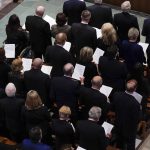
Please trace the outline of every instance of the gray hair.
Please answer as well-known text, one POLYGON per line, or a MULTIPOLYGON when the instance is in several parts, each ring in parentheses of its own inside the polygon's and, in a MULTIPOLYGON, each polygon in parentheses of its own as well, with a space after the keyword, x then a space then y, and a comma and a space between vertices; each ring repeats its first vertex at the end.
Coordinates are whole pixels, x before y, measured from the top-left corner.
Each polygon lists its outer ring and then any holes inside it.
POLYGON ((101 111, 102 111, 100 107, 94 106, 89 110, 89 118, 96 120, 100 120, 99 119, 101 116, 101 111))
POLYGON ((129 40, 137 40, 137 39, 139 35, 139 30, 137 28, 133 27, 131 28, 130 28, 128 32, 128 36, 129 40))
POLYGON ((94 0, 94 3, 98 4, 102 4, 102 0, 94 0))
POLYGON ((66 63, 68 64, 65 64, 63 69, 64 75, 70 75, 71 76, 72 75, 74 71, 74 66, 70 63, 66 63))
POLYGON ((126 1, 121 4, 121 9, 124 11, 130 10, 131 9, 131 5, 130 1, 126 1))
POLYGON ((37 6, 36 11, 35 10, 36 15, 40 16, 41 18, 43 16, 45 11, 45 7, 43 6, 37 6))
POLYGON ((14 84, 13 83, 9 83, 6 85, 5 92, 8 97, 12 97, 15 96, 16 92, 16 88, 14 84))

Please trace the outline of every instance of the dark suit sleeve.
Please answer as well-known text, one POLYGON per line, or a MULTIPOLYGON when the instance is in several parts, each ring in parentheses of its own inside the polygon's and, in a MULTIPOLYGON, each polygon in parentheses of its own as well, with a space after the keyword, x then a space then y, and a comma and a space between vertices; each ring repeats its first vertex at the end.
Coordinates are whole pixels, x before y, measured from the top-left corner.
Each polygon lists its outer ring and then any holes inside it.
POLYGON ((105 133, 104 128, 102 128, 99 133, 100 138, 100 142, 99 140, 101 146, 101 150, 106 150, 106 148, 108 145, 108 141, 105 135, 105 133))
POLYGON ((27 16, 25 23, 26 30, 29 31, 30 31, 30 27, 29 20, 29 16, 27 16))
POLYGON ((51 37, 52 37, 50 29, 50 27, 49 23, 46 22, 45 24, 44 31, 47 41, 47 45, 52 45, 51 37))
POLYGON ((146 20, 144 20, 142 31, 142 35, 145 36, 147 36, 147 29, 146 20))

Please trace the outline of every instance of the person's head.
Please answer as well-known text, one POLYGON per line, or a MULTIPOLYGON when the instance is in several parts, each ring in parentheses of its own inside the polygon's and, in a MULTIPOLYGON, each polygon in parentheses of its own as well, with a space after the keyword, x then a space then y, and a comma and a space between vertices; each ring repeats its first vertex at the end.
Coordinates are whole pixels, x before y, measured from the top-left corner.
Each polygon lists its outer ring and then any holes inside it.
POLYGON ((55 44, 58 44, 63 46, 65 43, 67 39, 67 35, 64 33, 58 33, 57 35, 56 33, 55 40, 55 44))
POLYGON ((130 1, 124 1, 121 5, 122 12, 123 11, 127 11, 131 9, 131 5, 130 1))
POLYGON ((103 81, 101 76, 94 76, 91 81, 92 85, 92 89, 93 88, 100 90, 100 88, 102 85, 103 81))
POLYGON ((1 46, 0 51, 0 62, 2 62, 6 59, 5 55, 5 51, 1 46))
POLYGON ((44 6, 37 6, 36 10, 35 11, 36 15, 40 17, 43 17, 45 10, 44 6))
POLYGON ((93 49, 89 47, 86 46, 84 47, 80 50, 80 61, 85 62, 91 62, 93 59, 93 49))
POLYGON ((126 91, 130 93, 134 93, 132 92, 136 91, 137 85, 137 81, 134 79, 130 79, 132 80, 127 81, 126 86, 126 91))
POLYGON ((23 68, 23 63, 21 58, 16 58, 18 59, 15 59, 12 61, 11 68, 13 72, 20 72, 23 68))
POLYGON ((89 116, 89 119, 91 119, 97 122, 98 122, 101 116, 101 111, 102 111, 100 107, 94 106, 89 110, 89 114, 88 112, 89 116))
POLYGON ((94 3, 97 4, 102 4, 103 1, 101 0, 94 0, 94 3))
POLYGON ((33 127, 29 132, 29 137, 33 144, 34 143, 37 144, 35 143, 40 143, 42 138, 42 132, 41 128, 37 127, 33 127))
POLYGON ((5 92, 8 97, 14 97, 16 93, 16 88, 14 84, 13 83, 9 83, 6 85, 5 92))
POLYGON ((66 24, 67 20, 67 18, 65 14, 61 12, 57 14, 56 17, 56 22, 58 26, 64 26, 66 24))
POLYGON ((32 68, 35 69, 41 69, 43 62, 44 61, 40 58, 35 58, 32 63, 32 68))
POLYGON ((30 90, 27 94, 25 105, 27 109, 31 110, 40 108, 43 104, 42 105, 42 101, 39 95, 36 91, 32 90, 30 90))
POLYGON ((15 14, 14 14, 10 16, 8 21, 8 25, 7 26, 12 29, 18 29, 20 26, 20 22, 19 17, 15 14))
POLYGON ((81 14, 81 20, 85 22, 89 23, 91 16, 91 12, 88 10, 83 10, 81 14))
POLYGON ((64 75, 71 76, 72 76, 72 75, 74 71, 74 66, 70 63, 66 63, 68 64, 65 64, 63 69, 64 75))
POLYGON ((111 59, 116 58, 116 57, 118 53, 118 49, 117 45, 112 45, 108 47, 107 50, 107 55, 106 53, 107 57, 109 57, 111 59))
POLYGON ((62 106, 59 110, 59 115, 60 119, 68 120, 69 119, 71 114, 71 110, 70 107, 63 105, 65 106, 62 106))
POLYGON ((74 149, 71 144, 66 144, 62 146, 60 150, 74 150, 74 149))
POLYGON ((117 36, 116 31, 111 23, 104 23, 101 28, 102 36, 102 37, 104 44, 109 45, 110 45, 114 44, 117 40, 117 36))
POLYGON ((137 28, 133 27, 131 28, 130 28, 128 32, 128 36, 129 40, 134 41, 136 42, 139 35, 139 30, 137 28))

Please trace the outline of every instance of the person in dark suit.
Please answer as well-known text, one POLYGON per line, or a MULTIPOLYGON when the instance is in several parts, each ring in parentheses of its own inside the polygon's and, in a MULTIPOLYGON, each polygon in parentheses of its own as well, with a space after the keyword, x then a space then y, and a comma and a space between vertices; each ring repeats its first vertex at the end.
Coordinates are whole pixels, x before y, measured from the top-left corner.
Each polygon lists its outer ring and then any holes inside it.
POLYGON ((80 106, 82 109, 82 113, 83 113, 82 115, 84 119, 87 119, 88 117, 88 113, 91 107, 96 106, 101 107, 102 111, 102 115, 99 121, 100 123, 104 123, 102 122, 105 121, 109 106, 109 104, 107 102, 107 97, 99 91, 102 85, 102 78, 100 76, 97 76, 93 77, 93 78, 91 82, 92 82, 92 86, 91 88, 87 88, 82 85, 84 85, 84 81, 81 77, 81 85, 80 89, 79 102, 80 106))
POLYGON ((99 59, 99 66, 98 64, 99 72, 100 72, 104 82, 104 86, 105 85, 109 86, 113 88, 113 91, 121 91, 125 89, 125 82, 127 75, 128 71, 127 70, 126 64, 123 62, 118 61, 116 57, 117 57, 118 53, 118 52, 117 48, 118 49, 116 45, 114 45, 110 46, 107 50, 107 55, 105 56, 101 56, 99 59))
POLYGON ((42 130, 38 127, 33 127, 29 132, 29 139, 24 139, 22 143, 22 150, 52 150, 52 148, 48 145, 41 143, 42 135, 42 130))
POLYGON ((59 119, 56 119, 52 120, 51 126, 52 132, 52 134, 56 136, 56 150, 60 150, 64 145, 72 145, 72 147, 74 146, 75 138, 75 129, 73 125, 70 121, 71 110, 70 109, 68 106, 62 106, 59 110, 59 119))
POLYGON ((41 69, 43 62, 40 58, 35 58, 32 63, 32 67, 31 70, 27 71, 24 72, 24 79, 25 89, 27 93, 30 90, 36 90, 38 92, 41 97, 43 103, 48 107, 50 107, 50 101, 49 97, 50 87, 50 77, 46 74, 41 71, 41 69))
POLYGON ((102 0, 92 0, 94 1, 94 5, 87 7, 87 8, 91 13, 91 18, 89 24, 90 25, 94 27, 101 28, 101 26, 105 23, 109 23, 107 22, 112 23, 113 23, 112 12, 111 8, 107 6, 105 6, 102 4, 102 0))
POLYGON ((138 29, 137 29, 133 27, 129 29, 128 36, 129 40, 126 40, 122 41, 121 47, 119 51, 120 57, 123 59, 127 66, 129 72, 132 73, 133 70, 135 65, 137 64, 135 63, 142 63, 140 64, 146 63, 146 58, 145 58, 142 46, 141 47, 138 43, 137 45, 137 39, 139 35, 139 33, 138 29))
POLYGON ((27 32, 28 30, 29 32, 30 39, 31 45, 31 49, 32 49, 34 53, 34 57, 37 58, 42 58, 42 55, 45 55, 46 48, 48 45, 52 45, 51 37, 51 33, 49 23, 42 19, 43 13, 44 15, 45 8, 42 6, 38 6, 36 9, 36 15, 32 16, 27 16, 25 24, 27 32))
POLYGON ((89 116, 88 120, 83 120, 78 122, 77 125, 76 129, 78 142, 78 145, 83 148, 89 150, 106 150, 107 144, 107 137, 106 139, 104 128, 97 124, 101 115, 101 108, 94 106, 89 111, 89 116))
MULTIPOLYGON (((137 17, 133 15, 132 15, 128 12, 131 8, 131 6, 130 1, 126 1, 121 4, 121 8, 123 12, 115 14, 114 17, 114 24, 116 28, 119 38, 122 42, 122 40, 127 40, 128 38, 128 30, 132 27, 133 27, 137 28, 140 32, 138 23, 137 18, 137 17)), ((138 41, 140 41, 140 35, 138 38, 138 41)))
POLYGON ((86 3, 84 1, 76 0, 68 0, 64 2, 63 7, 63 13, 67 16, 68 20, 68 24, 71 25, 74 23, 78 23, 81 22, 81 15, 82 11, 86 9, 86 3))
POLYGON ((6 95, 8 96, 0 100, 0 114, 2 115, 1 118, 1 120, 3 116, 5 126, 8 131, 9 137, 13 140, 17 142, 21 142, 22 140, 22 136, 23 130, 21 120, 21 111, 22 107, 24 104, 24 99, 16 98, 15 96, 16 92, 16 88, 14 84, 12 83, 8 83, 5 89, 5 91, 6 95))
POLYGON ((140 113, 140 105, 136 99, 132 95, 132 93, 136 90, 137 82, 134 80, 129 80, 126 85, 126 91, 124 92, 119 92, 114 94, 113 99, 113 104, 112 102, 113 110, 116 115, 115 125, 115 129, 117 137, 117 148, 123 149, 126 145, 127 150, 135 150, 135 142, 137 130, 137 126, 139 121, 140 113))
POLYGON ((73 63, 73 60, 71 54, 63 48, 63 46, 65 43, 67 39, 67 37, 65 33, 58 33, 55 38, 55 44, 56 45, 50 46, 46 49, 45 59, 45 63, 47 63, 52 66, 53 66, 51 73, 52 78, 53 77, 62 76, 63 74, 63 66, 67 63, 73 63))
POLYGON ((72 44, 71 51, 74 57, 79 58, 81 48, 83 48, 85 46, 91 47, 95 52, 96 44, 96 42, 97 38, 96 31, 95 29, 88 25, 89 21, 90 21, 91 15, 90 11, 86 10, 84 10, 81 15, 81 23, 76 23, 72 24, 72 25, 69 37, 68 39, 71 43, 72 44))
POLYGON ((77 101, 78 99, 79 85, 78 81, 75 80, 71 78, 72 74, 73 74, 74 68, 72 64, 68 63, 69 64, 64 65, 64 76, 58 77, 54 77, 51 82, 51 100, 52 100, 54 104, 57 108, 58 110, 61 106, 65 105, 70 107, 72 112, 72 116, 75 116, 76 114, 77 105, 78 101, 77 101))

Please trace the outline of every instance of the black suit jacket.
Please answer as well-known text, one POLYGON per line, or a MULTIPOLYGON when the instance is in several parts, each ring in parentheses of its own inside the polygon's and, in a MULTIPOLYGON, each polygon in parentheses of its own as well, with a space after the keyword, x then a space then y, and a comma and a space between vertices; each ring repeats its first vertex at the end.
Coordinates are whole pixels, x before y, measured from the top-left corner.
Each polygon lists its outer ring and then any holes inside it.
POLYGON ((72 24, 69 40, 71 41, 72 46, 71 50, 74 56, 75 54, 77 58, 79 57, 81 48, 85 47, 83 46, 88 46, 92 48, 93 48, 94 52, 95 51, 96 45, 97 36, 96 35, 96 30, 87 24, 79 23, 76 23, 72 24))
POLYGON ((115 93, 113 99, 113 109, 116 114, 116 121, 115 125, 116 127, 116 131, 122 135, 124 137, 129 137, 131 135, 136 135, 137 127, 140 115, 140 105, 134 97, 130 95, 125 92, 117 92, 119 93, 115 93))
MULTIPOLYGON (((118 35, 120 39, 120 40, 124 40, 126 39, 127 41, 128 37, 128 32, 131 27, 134 27, 138 29, 139 31, 139 26, 138 24, 137 17, 128 13, 129 12, 124 12, 116 14, 114 16, 114 23, 117 30, 118 35)), ((140 40, 140 35, 138 40, 139 42, 140 40)))
POLYGON ((36 16, 27 16, 25 24, 26 28, 29 32, 31 44, 31 47, 35 54, 35 57, 41 57, 43 53, 44 55, 45 53, 45 51, 47 46, 52 44, 51 39, 51 33, 49 23, 44 20, 40 17, 36 16))
POLYGON ((73 24, 71 23, 79 23, 81 20, 81 15, 82 11, 86 9, 86 5, 85 2, 78 0, 69 0, 65 2, 64 1, 63 8, 63 13, 65 13, 65 14, 68 18, 68 24, 71 25, 73 24))
POLYGON ((95 122, 90 120, 86 120, 82 121, 79 121, 77 124, 77 137, 79 140, 78 145, 79 143, 79 146, 85 149, 90 150, 106 150, 107 144, 107 140, 105 136, 105 132, 103 128, 104 127, 102 127, 95 122))
POLYGON ((63 74, 63 68, 66 63, 73 63, 72 57, 70 53, 66 51, 63 47, 56 45, 52 46, 49 46, 46 51, 45 58, 45 62, 52 66, 53 66, 51 73, 52 78, 53 77, 58 76, 62 76, 63 74))
POLYGON ((112 12, 111 8, 100 4, 95 4, 91 6, 90 5, 87 9, 91 12, 91 18, 89 24, 90 25, 98 28, 102 28, 101 27, 103 24, 108 22, 113 23, 112 12))
POLYGON ((80 104, 83 108, 83 116, 86 120, 88 117, 88 113, 91 107, 96 106, 100 107, 102 110, 102 115, 100 119, 100 123, 101 123, 106 119, 106 115, 108 110, 109 104, 107 102, 107 97, 99 91, 95 89, 89 88, 87 88, 83 86, 80 87, 80 91, 79 102, 80 104))
POLYGON ((25 86, 27 93, 30 90, 36 90, 40 96, 44 104, 48 107, 49 107, 50 103, 49 95, 50 89, 50 78, 47 74, 43 73, 40 69, 32 69, 28 71, 25 71, 24 74, 24 80, 25 86))

